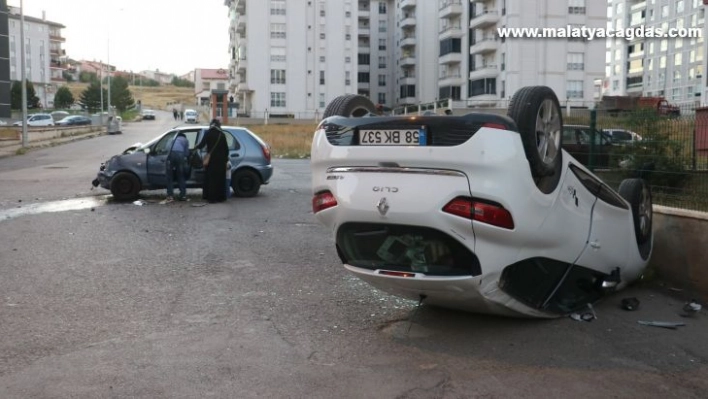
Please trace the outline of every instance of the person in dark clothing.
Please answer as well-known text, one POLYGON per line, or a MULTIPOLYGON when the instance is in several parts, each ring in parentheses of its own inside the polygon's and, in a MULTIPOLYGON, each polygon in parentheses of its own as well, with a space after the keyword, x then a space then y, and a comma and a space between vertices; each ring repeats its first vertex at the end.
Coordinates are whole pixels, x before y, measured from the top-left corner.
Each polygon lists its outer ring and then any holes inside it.
POLYGON ((207 154, 211 154, 209 162, 205 169, 202 198, 211 203, 226 201, 226 190, 225 181, 226 167, 229 152, 226 137, 227 133, 222 130, 220 121, 215 119, 211 122, 209 130, 204 135, 201 141, 196 147, 197 150, 206 147, 207 154))

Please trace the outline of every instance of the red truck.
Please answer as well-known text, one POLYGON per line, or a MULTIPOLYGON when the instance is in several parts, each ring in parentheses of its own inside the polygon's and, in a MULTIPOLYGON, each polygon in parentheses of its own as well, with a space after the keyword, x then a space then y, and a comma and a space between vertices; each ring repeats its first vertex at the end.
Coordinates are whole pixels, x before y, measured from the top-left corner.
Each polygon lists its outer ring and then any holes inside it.
POLYGON ((672 105, 663 97, 651 97, 629 96, 603 96, 599 109, 605 110, 609 113, 613 114, 633 111, 639 108, 652 108, 660 115, 675 117, 680 115, 680 109, 676 106, 672 105))

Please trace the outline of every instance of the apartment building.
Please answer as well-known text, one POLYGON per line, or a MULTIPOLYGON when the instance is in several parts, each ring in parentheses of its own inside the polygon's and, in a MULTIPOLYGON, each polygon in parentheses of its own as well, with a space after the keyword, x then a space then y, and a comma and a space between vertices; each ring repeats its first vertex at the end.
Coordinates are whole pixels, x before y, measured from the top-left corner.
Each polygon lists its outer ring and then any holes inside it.
POLYGON ((503 38, 497 33, 499 28, 606 28, 606 2, 583 0, 529 0, 525 1, 495 0, 473 0, 469 27, 471 31, 469 85, 467 103, 472 106, 499 105, 505 106, 518 88, 531 85, 546 85, 554 90, 562 104, 574 106, 588 106, 595 101, 595 81, 604 77, 604 65, 602 61, 606 50, 605 40, 589 40, 581 37, 529 38, 503 38))
MULTIPOLYGON (((11 115, 11 103, 10 92, 11 88, 10 75, 10 58, 8 46, 0 46, 0 118, 9 118, 11 115)), ((9 21, 6 0, 0 0, 0 42, 5 43, 9 43, 9 21)))
MULTIPOLYGON (((41 19, 25 15, 24 22, 26 77, 33 85, 41 104, 45 107, 53 107, 53 99, 59 84, 64 81, 63 74, 66 67, 66 54, 61 45, 66 41, 60 33, 65 26, 61 24, 47 20, 44 14, 41 19)), ((15 81, 21 80, 21 33, 20 29, 21 21, 20 9, 16 7, 9 7, 8 19, 9 27, 10 80, 15 81)))
POLYGON ((642 0, 609 0, 607 10, 608 28, 616 30, 630 28, 662 29, 665 33, 672 29, 699 28, 701 34, 696 37, 674 38, 652 38, 636 37, 632 40, 616 38, 608 40, 606 64, 607 85, 605 95, 631 95, 662 96, 677 104, 694 104, 706 102, 706 85, 704 78, 706 68, 705 15, 705 5, 703 0, 642 0))
POLYGON ((323 111, 329 101, 341 94, 357 93, 358 33, 357 0, 225 0, 225 5, 229 7, 230 29, 230 92, 235 93, 240 105, 240 112, 261 117, 267 112, 271 115, 286 115, 298 118, 312 118, 323 111))

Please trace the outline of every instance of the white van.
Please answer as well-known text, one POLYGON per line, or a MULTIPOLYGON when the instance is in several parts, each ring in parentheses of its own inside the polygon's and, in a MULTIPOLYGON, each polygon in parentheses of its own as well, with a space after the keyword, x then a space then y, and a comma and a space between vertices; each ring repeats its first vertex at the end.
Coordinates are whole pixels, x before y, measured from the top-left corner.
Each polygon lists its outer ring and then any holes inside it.
POLYGON ((187 109, 184 114, 184 119, 186 123, 197 123, 198 121, 198 112, 192 109, 187 109))

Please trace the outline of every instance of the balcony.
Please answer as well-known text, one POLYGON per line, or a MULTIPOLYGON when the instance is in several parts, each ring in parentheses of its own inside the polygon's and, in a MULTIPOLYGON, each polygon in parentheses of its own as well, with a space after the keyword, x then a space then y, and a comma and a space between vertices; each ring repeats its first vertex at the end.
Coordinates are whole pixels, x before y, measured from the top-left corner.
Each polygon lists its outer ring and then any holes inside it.
POLYGON ((66 39, 58 34, 54 35, 49 35, 49 40, 53 42, 65 42, 66 40, 66 39))
POLYGON ((416 79, 415 74, 409 74, 409 75, 402 77, 399 82, 400 85, 415 85, 417 84, 417 80, 416 79))
POLYGON ((368 5, 365 7, 360 4, 358 10, 358 14, 359 18, 369 19, 370 15, 370 9, 368 5))
POLYGON ((485 54, 495 52, 499 49, 500 43, 498 39, 494 37, 485 38, 478 41, 474 44, 470 46, 470 54, 485 54))
POLYGON ((470 21, 469 29, 483 29, 497 24, 500 18, 498 12, 494 11, 485 11, 474 16, 470 21))
POLYGON ((238 67, 237 69, 239 73, 244 73, 247 69, 247 65, 248 67, 247 61, 245 57, 244 57, 240 59, 239 58, 238 64, 237 62, 238 67))
POLYGON ((251 91, 248 85, 245 81, 240 81, 237 86, 238 93, 239 92, 249 92, 251 91))
POLYGON ((441 29, 439 33, 439 40, 443 40, 449 38, 458 38, 463 37, 465 33, 459 25, 455 25, 453 26, 446 26, 441 29))
POLYGON ((359 43, 358 46, 358 53, 361 54, 369 54, 371 53, 371 49, 369 43, 359 43))
POLYGON ((469 74, 469 80, 476 80, 486 78, 496 78, 499 73, 499 67, 495 64, 489 64, 480 66, 473 70, 469 74))
POLYGON ((412 8, 416 7, 416 0, 402 0, 400 4, 400 8, 403 10, 411 9, 412 8))
POLYGON ((410 105, 417 104, 417 101, 415 97, 411 96, 407 97, 405 97, 400 99, 400 104, 403 105, 410 105))
POLYGON ((358 84, 357 89, 360 90, 365 90, 367 91, 371 89, 371 83, 369 82, 363 82, 359 81, 358 84))
POLYGON ((452 86, 461 85, 465 83, 465 82, 460 73, 456 72, 457 73, 450 73, 444 74, 439 76, 438 86, 452 86))
POLYGON ((239 20, 237 22, 237 26, 236 31, 240 34, 245 33, 246 29, 246 18, 239 18, 239 20))
POLYGON ((411 28, 415 26, 416 25, 416 21, 414 17, 410 16, 405 17, 400 23, 400 27, 403 28, 411 28))
POLYGON ((365 26, 359 25, 358 30, 358 35, 361 36, 370 36, 370 26, 368 25, 365 26))
POLYGON ((416 64, 415 56, 411 54, 407 54, 409 55, 402 55, 399 65, 402 66, 415 66, 416 64))
POLYGON ((403 48, 410 47, 414 47, 416 44, 416 37, 413 33, 412 35, 408 35, 403 37, 399 45, 403 48))
POLYGON ((462 62, 463 57, 461 53, 456 53, 452 52, 454 53, 449 53, 444 55, 439 58, 439 64, 453 64, 462 62))
POLYGON ((461 0, 447 0, 443 1, 439 10, 439 18, 447 18, 462 15, 463 11, 464 11, 461 0))
POLYGON ((241 15, 245 15, 246 9, 246 0, 236 0, 236 11, 241 15))

